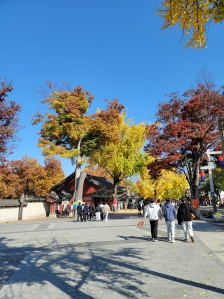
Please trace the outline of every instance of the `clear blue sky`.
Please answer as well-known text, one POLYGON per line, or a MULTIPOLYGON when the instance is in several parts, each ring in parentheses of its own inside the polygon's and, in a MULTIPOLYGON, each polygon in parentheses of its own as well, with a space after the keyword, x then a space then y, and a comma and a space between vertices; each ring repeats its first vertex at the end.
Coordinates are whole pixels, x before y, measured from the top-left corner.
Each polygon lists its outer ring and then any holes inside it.
MULTIPOLYGON (((223 26, 210 25, 207 48, 199 50, 185 49, 179 42, 181 38, 181 32, 178 27, 170 29, 165 32, 161 31, 162 19, 154 14, 158 0, 66 0, 0 0, 0 31, 1 35, 0 58, 0 77, 12 82, 14 89, 9 98, 23 104, 20 116, 20 124, 26 127, 17 134, 21 140, 10 159, 19 159, 26 154, 34 158, 38 158, 39 163, 43 163, 41 151, 37 146, 38 138, 37 133, 39 128, 31 125, 32 115, 39 109, 41 99, 34 89, 39 88, 48 80, 59 83, 65 81, 74 87, 80 84, 95 96, 91 112, 95 112, 97 107, 104 109, 105 105, 104 99, 118 98, 123 105, 128 109, 128 118, 133 118, 135 123, 153 121, 158 102, 166 100, 165 94, 175 91, 183 92, 189 88, 202 68, 206 67, 208 71, 212 73, 218 86, 224 85, 224 35, 223 26)), ((74 169, 69 160, 63 159, 62 164, 65 172, 68 176, 74 169)))

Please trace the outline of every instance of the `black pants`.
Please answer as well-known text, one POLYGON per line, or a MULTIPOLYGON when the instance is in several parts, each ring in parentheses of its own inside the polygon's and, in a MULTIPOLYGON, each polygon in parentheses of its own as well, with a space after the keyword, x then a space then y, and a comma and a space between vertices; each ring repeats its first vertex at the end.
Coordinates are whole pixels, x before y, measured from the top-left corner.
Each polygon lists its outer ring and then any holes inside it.
POLYGON ((89 215, 91 221, 94 216, 94 213, 90 213, 89 215))
POLYGON ((88 213, 84 213, 83 217, 85 222, 88 220, 88 213))
POLYGON ((104 219, 104 213, 102 211, 101 216, 101 221, 105 220, 104 219))
POLYGON ((79 217, 81 221, 83 221, 82 214, 77 214, 77 222, 79 222, 79 217))
POLYGON ((153 239, 157 239, 158 231, 158 220, 152 220, 151 222, 150 220, 151 231, 151 235, 153 239))

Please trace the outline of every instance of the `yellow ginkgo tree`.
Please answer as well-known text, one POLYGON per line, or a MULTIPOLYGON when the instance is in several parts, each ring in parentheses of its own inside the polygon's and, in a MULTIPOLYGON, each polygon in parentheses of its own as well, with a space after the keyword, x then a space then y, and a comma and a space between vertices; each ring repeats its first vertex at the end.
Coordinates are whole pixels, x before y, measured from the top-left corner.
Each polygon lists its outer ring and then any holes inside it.
POLYGON ((150 173, 142 177, 141 178, 136 184, 138 193, 139 193, 141 197, 145 199, 150 198, 156 198, 162 200, 166 200, 164 199, 168 197, 172 199, 178 199, 183 196, 185 190, 187 186, 187 184, 185 176, 183 175, 178 174, 173 171, 163 170, 161 170, 161 172, 159 176, 154 179, 150 175, 150 173))
POLYGON ((210 23, 213 22, 216 24, 221 23, 224 19, 224 0, 165 0, 160 4, 162 5, 157 7, 157 13, 163 17, 164 23, 161 29, 165 29, 177 25, 181 28, 183 37, 187 37, 188 40, 185 47, 202 48, 206 47, 206 32, 210 23))
POLYGON ((125 121, 125 115, 123 112, 120 116, 120 122, 117 126, 116 130, 119 134, 119 140, 116 142, 112 141, 105 144, 97 149, 93 154, 89 162, 93 165, 97 165, 105 169, 110 176, 113 183, 114 192, 113 209, 116 210, 117 204, 117 185, 123 180, 134 175, 141 174, 146 170, 146 166, 150 161, 150 157, 142 150, 146 140, 145 129, 145 124, 143 123, 136 125, 131 121, 125 121))

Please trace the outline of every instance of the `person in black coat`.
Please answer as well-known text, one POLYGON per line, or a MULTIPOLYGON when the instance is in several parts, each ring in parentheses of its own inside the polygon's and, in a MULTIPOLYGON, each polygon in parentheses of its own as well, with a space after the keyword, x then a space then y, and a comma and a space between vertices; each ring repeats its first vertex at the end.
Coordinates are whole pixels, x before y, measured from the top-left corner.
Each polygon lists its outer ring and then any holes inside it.
POLYGON ((77 208, 77 222, 79 222, 79 217, 81 221, 83 221, 83 217, 82 216, 83 212, 81 203, 80 202, 77 208))
POLYGON ((102 210, 99 203, 98 202, 96 209, 95 208, 96 217, 96 221, 100 221, 101 220, 101 216, 100 218, 102 211, 102 210))
POLYGON ((88 219, 89 212, 89 208, 86 202, 83 209, 83 220, 86 222, 88 219))
POLYGON ((181 199, 181 203, 179 206, 177 216, 178 224, 181 225, 181 223, 184 231, 184 237, 186 242, 188 241, 189 235, 191 240, 193 242, 194 242, 193 231, 192 222, 192 218, 191 214, 193 214, 193 211, 191 207, 187 202, 185 199, 181 199))
POLYGON ((95 213, 95 209, 92 203, 89 205, 89 212, 90 220, 91 222, 95 213))

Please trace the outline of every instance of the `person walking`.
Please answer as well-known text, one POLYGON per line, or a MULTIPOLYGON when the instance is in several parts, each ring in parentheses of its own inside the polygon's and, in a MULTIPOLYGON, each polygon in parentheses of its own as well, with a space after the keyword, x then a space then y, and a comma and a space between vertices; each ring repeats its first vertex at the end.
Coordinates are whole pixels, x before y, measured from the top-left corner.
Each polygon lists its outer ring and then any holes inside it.
POLYGON ((162 219, 162 215, 160 207, 157 205, 155 200, 151 199, 150 198, 150 203, 147 208, 145 212, 144 218, 146 218, 148 216, 149 218, 151 230, 152 241, 155 242, 157 242, 158 230, 158 220, 161 219, 162 219))
POLYGON ((181 199, 180 202, 181 200, 177 214, 177 218, 179 226, 180 225, 182 224, 183 229, 184 233, 185 242, 187 242, 190 235, 190 238, 193 243, 195 242, 193 234, 192 219, 191 213, 192 215, 193 213, 193 211, 190 205, 190 204, 187 203, 186 199, 181 199))
POLYGON ((138 215, 139 217, 143 214, 141 214, 142 209, 142 205, 140 201, 137 206, 138 210, 138 215))
POLYGON ((82 215, 83 211, 82 210, 82 206, 80 202, 79 203, 79 204, 77 208, 77 221, 78 223, 80 218, 81 222, 83 221, 82 215))
POLYGON ((98 203, 96 208, 95 211, 96 217, 96 221, 100 221, 101 217, 102 210, 99 203, 98 203))
POLYGON ((68 218, 70 213, 70 208, 69 203, 66 208, 66 211, 68 218))
POLYGON ((83 216, 85 223, 88 219, 89 212, 89 208, 86 202, 83 209, 83 216))
POLYGON ((166 224, 167 228, 168 241, 172 243, 176 242, 175 241, 175 224, 176 210, 172 203, 171 203, 169 198, 167 198, 165 203, 162 208, 162 213, 165 219, 166 224))
POLYGON ((102 211, 101 214, 101 221, 103 221, 104 217, 104 206, 103 201, 100 205, 102 211))
POLYGON ((91 222, 93 219, 93 217, 95 213, 95 209, 92 202, 91 203, 89 206, 89 216, 91 222))
POLYGON ((108 213, 111 212, 111 211, 109 206, 106 202, 104 206, 105 221, 106 223, 108 219, 108 213))

